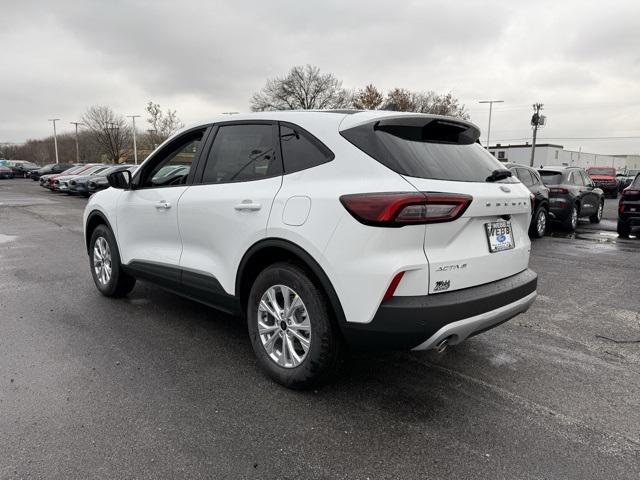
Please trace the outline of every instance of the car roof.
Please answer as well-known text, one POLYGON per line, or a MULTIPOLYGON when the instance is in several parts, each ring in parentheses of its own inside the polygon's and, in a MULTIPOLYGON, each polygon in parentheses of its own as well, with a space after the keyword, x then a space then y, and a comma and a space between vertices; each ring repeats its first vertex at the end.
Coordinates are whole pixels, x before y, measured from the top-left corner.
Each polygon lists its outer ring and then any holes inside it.
POLYGON ((364 124, 379 119, 386 119, 406 117, 421 117, 439 119, 453 120, 477 129, 477 125, 462 119, 447 116, 410 112, 405 112, 378 110, 351 110, 329 109, 327 110, 296 110, 219 114, 204 121, 192 124, 180 131, 185 131, 189 129, 214 123, 251 120, 266 120, 290 122, 305 127, 315 124, 333 124, 337 129, 343 130, 364 124))
POLYGON ((573 166, 543 166, 543 168, 536 169, 539 171, 546 171, 544 170, 551 171, 563 171, 571 169, 582 170, 582 168, 581 167, 573 166))

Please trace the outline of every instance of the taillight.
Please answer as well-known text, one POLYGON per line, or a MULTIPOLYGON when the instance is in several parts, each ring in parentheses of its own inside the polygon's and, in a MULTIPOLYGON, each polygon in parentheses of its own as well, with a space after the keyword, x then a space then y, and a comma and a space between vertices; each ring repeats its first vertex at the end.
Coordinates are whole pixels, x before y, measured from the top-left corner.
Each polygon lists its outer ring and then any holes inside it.
POLYGON ((386 227, 400 227, 408 225, 448 222, 460 217, 468 207, 472 200, 472 196, 461 194, 422 192, 389 192, 387 193, 371 193, 342 195, 340 201, 353 217, 360 222, 367 225, 386 227))
POLYGON ((569 193, 568 189, 560 187, 550 187, 549 190, 550 194, 567 194, 569 193))

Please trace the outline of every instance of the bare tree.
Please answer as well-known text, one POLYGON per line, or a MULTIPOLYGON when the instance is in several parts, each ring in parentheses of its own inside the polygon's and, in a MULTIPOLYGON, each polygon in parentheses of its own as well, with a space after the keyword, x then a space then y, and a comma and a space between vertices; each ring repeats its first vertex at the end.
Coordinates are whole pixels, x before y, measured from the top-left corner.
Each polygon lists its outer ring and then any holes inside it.
POLYGON ((353 109, 373 110, 378 109, 384 100, 383 96, 377 88, 374 85, 370 84, 363 89, 356 92, 353 101, 353 109))
POLYGON ((176 110, 167 109, 164 113, 162 110, 160 105, 150 101, 147 105, 146 110, 149 115, 146 121, 150 124, 149 135, 153 144, 160 144, 178 130, 184 127, 184 125, 177 116, 176 110))
POLYGON ((412 92, 408 90, 399 88, 395 88, 388 93, 382 108, 386 110, 426 113, 441 115, 452 116, 468 120, 470 116, 464 104, 460 104, 458 99, 454 97, 451 93, 443 94, 437 94, 433 91, 423 92, 412 92))
POLYGON ((125 119, 122 115, 115 114, 111 108, 107 106, 93 106, 88 108, 82 118, 82 121, 86 126, 96 144, 109 162, 119 163, 129 155, 132 141, 132 133, 125 119))
POLYGON ((324 109, 345 108, 351 105, 351 93, 342 87, 342 82, 330 73, 321 73, 318 67, 310 65, 294 66, 287 75, 267 80, 266 84, 261 91, 254 94, 250 101, 252 111, 310 109, 324 109))

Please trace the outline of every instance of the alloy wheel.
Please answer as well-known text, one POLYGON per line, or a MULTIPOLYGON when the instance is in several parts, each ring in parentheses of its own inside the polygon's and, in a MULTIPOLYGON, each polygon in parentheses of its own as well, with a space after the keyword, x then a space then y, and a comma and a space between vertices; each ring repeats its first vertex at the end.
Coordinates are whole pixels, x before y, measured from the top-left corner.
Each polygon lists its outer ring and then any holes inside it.
POLYGON ((111 279, 112 269, 112 259, 109 245, 104 237, 98 237, 95 242, 94 245, 93 257, 94 269, 96 276, 101 285, 107 285, 111 279))
POLYGON ((603 215, 603 208, 604 204, 601 202, 598 209, 597 216, 598 220, 601 220, 603 215))
POLYGON ((265 350, 273 362, 282 367, 293 368, 301 364, 308 355, 311 343, 311 325, 307 308, 298 294, 292 289, 284 285, 273 285, 263 294, 258 306, 257 317, 258 334, 265 350))
POLYGON ((542 237, 544 234, 546 230, 546 214, 544 210, 541 210, 538 215, 537 222, 537 231, 539 236, 542 237))

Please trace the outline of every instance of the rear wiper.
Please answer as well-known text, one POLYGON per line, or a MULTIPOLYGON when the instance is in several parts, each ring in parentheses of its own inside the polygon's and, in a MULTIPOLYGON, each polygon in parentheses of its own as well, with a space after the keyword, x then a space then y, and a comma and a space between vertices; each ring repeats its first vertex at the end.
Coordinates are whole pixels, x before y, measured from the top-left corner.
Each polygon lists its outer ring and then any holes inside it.
POLYGON ((486 178, 486 182, 493 182, 501 180, 512 176, 512 172, 509 170, 494 170, 491 174, 491 175, 486 178))

